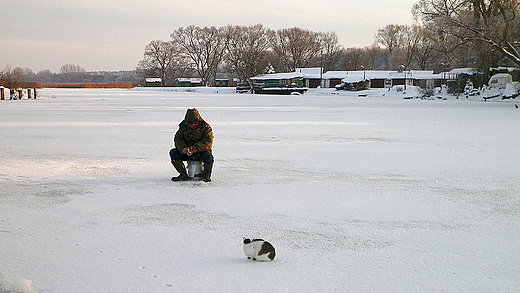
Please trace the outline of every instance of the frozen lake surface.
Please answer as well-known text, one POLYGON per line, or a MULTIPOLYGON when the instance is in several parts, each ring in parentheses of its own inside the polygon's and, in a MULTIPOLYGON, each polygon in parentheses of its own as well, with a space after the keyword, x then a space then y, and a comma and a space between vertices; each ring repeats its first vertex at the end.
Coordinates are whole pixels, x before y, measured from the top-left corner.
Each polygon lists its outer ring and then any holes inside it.
POLYGON ((299 96, 238 95, 222 89, 198 93, 139 89, 42 89, 38 100, 0 101, 0 292, 9 292, 10 284, 21 277, 33 281, 33 292, 361 292, 518 292, 520 285, 520 111, 513 102, 486 102, 463 100, 404 100, 401 93, 375 94, 362 98, 352 95, 315 91, 299 96), (215 164, 212 183, 172 183, 169 177, 176 176, 168 157, 173 135, 187 108, 195 107, 213 128, 215 164), (274 245, 278 254, 272 263, 258 263, 246 259, 241 250, 242 237, 264 238, 274 245))

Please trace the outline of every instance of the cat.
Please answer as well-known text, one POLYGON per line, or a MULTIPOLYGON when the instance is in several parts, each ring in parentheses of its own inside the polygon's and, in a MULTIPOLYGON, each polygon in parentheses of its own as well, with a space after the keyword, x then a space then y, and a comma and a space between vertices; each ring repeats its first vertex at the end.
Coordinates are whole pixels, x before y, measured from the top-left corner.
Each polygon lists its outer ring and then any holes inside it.
POLYGON ((275 257, 275 248, 268 242, 262 239, 255 239, 243 238, 243 250, 248 259, 251 259, 257 261, 272 261, 275 257))

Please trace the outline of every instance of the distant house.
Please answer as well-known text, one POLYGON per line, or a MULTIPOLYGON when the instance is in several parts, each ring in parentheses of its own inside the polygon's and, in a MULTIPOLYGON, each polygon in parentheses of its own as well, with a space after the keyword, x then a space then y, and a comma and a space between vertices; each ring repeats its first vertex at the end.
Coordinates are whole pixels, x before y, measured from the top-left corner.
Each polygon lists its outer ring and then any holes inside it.
MULTIPOLYGON (((369 70, 365 71, 348 71, 346 76, 341 80, 341 84, 344 84, 343 88, 357 90, 363 86, 360 86, 360 82, 366 83, 366 88, 389 88, 400 85, 407 86, 417 86, 423 88, 433 88, 441 85, 443 80, 450 75, 433 74, 433 71, 414 71, 416 70, 408 71, 376 71, 369 70)), ((337 83, 337 78, 332 82, 323 81, 325 84, 329 84, 337 83)), ((328 77, 327 73, 323 76, 328 77)))
POLYGON ((228 87, 230 83, 230 80, 228 79, 215 79, 214 84, 217 87, 228 87))
POLYGON ((162 79, 160 78, 145 78, 145 86, 150 87, 160 87, 162 84, 162 79))
POLYGON ((346 77, 349 76, 349 71, 328 71, 324 73, 323 73, 322 77, 323 81, 323 87, 326 88, 334 88, 338 85, 341 84, 342 80, 346 77))
POLYGON ((294 71, 303 74, 303 84, 305 87, 312 88, 317 88, 322 86, 322 77, 323 75, 322 68, 318 67, 319 68, 298 68, 294 71))
POLYGON ((296 84, 303 87, 303 80, 304 74, 300 72, 291 72, 289 73, 280 73, 266 74, 257 76, 249 78, 255 83, 266 85, 284 85, 288 86, 289 85, 296 84))
POLYGON ((193 87, 202 86, 202 79, 200 78, 178 78, 174 81, 176 81, 176 86, 181 87, 193 87))
POLYGON ((252 85, 252 89, 253 93, 262 94, 290 94, 294 92, 302 93, 308 90, 308 88, 304 86, 304 74, 300 72, 292 72, 288 73, 283 73, 265 74, 250 78, 252 85))
POLYGON ((239 79, 235 78, 217 78, 213 81, 212 86, 221 87, 232 87, 237 86, 239 79))

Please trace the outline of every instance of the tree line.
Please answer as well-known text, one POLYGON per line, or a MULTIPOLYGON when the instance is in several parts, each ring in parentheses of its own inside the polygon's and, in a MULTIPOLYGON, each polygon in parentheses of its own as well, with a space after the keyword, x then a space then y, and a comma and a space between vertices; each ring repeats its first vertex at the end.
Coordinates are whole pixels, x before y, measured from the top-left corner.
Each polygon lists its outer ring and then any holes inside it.
POLYGON ((402 65, 408 70, 432 70, 436 72, 448 71, 453 68, 470 67, 479 69, 485 72, 491 67, 520 65, 520 54, 518 50, 520 38, 520 21, 517 16, 520 6, 520 0, 421 0, 414 4, 412 11, 416 21, 414 25, 389 24, 378 30, 373 44, 369 46, 345 48, 339 44, 337 34, 333 32, 316 32, 298 27, 276 30, 269 29, 261 24, 247 26, 201 27, 192 25, 176 29, 167 41, 157 40, 151 41, 144 50, 144 58, 139 62, 138 69, 143 76, 152 77, 160 77, 164 83, 172 82, 176 77, 200 77, 204 84, 208 84, 220 74, 239 77, 243 82, 259 74, 273 72, 288 72, 305 67, 322 67, 324 72, 331 70, 395 70, 402 65))
POLYGON ((71 64, 64 64, 58 73, 54 73, 49 70, 42 70, 35 73, 29 68, 13 67, 15 68, 8 67, 0 72, 0 85, 12 89, 32 87, 41 87, 41 84, 46 84, 46 86, 59 87, 104 87, 108 86, 117 87, 123 87, 134 86, 140 83, 142 77, 138 76, 136 70, 132 71, 108 72, 87 72, 82 66, 71 64))

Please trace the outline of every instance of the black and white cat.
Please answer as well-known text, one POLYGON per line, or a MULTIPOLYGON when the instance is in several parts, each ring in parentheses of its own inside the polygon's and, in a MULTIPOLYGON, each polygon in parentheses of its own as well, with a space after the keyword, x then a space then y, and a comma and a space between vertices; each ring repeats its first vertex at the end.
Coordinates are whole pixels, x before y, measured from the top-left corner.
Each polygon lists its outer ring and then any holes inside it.
POLYGON ((251 259, 257 261, 272 261, 275 257, 275 248, 268 242, 262 239, 255 239, 243 238, 243 250, 248 259, 251 259))

